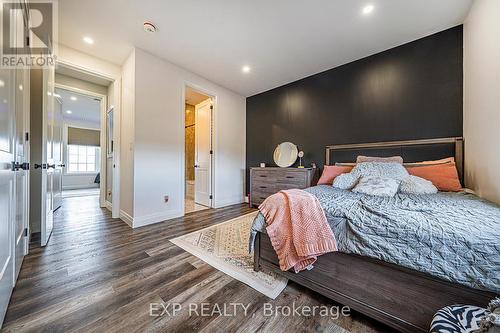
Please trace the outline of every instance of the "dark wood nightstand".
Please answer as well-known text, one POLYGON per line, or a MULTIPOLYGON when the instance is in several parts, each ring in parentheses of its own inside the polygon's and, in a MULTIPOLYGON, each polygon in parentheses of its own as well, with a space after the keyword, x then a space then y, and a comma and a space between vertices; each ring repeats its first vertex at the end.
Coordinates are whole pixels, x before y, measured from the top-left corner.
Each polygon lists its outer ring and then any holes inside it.
POLYGON ((269 196, 282 190, 291 189, 303 189, 309 187, 314 186, 317 181, 317 169, 311 168, 290 168, 268 167, 262 168, 258 167, 250 168, 250 206, 258 206, 269 196))

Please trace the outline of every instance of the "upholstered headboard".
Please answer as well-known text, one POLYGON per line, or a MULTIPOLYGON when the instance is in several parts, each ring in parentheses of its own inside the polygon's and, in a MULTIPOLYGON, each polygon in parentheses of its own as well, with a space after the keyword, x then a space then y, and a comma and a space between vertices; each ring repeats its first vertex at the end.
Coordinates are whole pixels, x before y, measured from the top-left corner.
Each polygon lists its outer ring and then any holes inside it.
POLYGON ((369 143, 353 144, 330 145, 326 147, 326 154, 325 165, 333 165, 339 162, 355 162, 357 155, 376 156, 384 157, 393 156, 402 156, 405 162, 417 162, 427 160, 433 160, 451 157, 455 158, 457 169, 460 178, 463 184, 464 170, 464 149, 462 137, 454 137, 450 138, 424 139, 417 140, 396 141, 369 143))

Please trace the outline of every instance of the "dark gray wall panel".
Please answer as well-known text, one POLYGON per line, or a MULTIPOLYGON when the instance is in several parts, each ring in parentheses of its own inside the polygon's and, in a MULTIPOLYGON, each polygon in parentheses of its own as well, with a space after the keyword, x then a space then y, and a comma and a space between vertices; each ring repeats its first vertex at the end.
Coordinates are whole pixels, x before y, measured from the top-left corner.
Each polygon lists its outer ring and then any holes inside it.
POLYGON ((324 162, 324 149, 327 144, 338 144, 462 136, 463 67, 463 30, 461 25, 453 28, 348 64, 323 72, 266 92, 247 98, 247 185, 248 181, 248 168, 263 162, 273 166, 272 155, 277 143, 290 140, 306 153, 304 160, 307 166, 313 161, 321 167, 324 162))

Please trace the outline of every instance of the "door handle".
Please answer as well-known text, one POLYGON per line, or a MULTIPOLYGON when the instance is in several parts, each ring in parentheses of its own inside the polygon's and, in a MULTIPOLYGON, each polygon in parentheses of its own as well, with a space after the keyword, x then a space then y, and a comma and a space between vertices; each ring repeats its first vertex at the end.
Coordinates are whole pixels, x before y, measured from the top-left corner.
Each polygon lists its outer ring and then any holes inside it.
POLYGON ((47 167, 48 170, 50 168, 55 169, 56 165, 54 164, 48 164, 47 167))
POLYGON ((196 164, 195 163, 194 168, 198 168, 200 166, 196 164))
POLYGON ((30 170, 30 164, 27 162, 23 162, 25 163, 17 163, 17 168, 18 166, 17 170, 21 169, 27 171, 25 170, 30 170))
POLYGON ((38 168, 45 169, 47 168, 47 164, 43 163, 44 164, 35 164, 34 167, 36 169, 40 169, 38 168))
POLYGON ((67 166, 64 164, 59 164, 58 167, 63 167, 63 168, 67 166))

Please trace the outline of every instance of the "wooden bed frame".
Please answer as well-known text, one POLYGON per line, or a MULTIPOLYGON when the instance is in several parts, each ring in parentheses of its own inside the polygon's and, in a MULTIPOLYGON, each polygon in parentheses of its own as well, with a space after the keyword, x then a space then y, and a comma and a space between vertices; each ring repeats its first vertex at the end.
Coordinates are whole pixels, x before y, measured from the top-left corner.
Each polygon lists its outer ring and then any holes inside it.
MULTIPOLYGON (((257 272, 263 267, 277 272, 297 283, 313 290, 327 297, 403 332, 428 332, 432 318, 436 311, 444 306, 461 303, 485 307, 496 295, 491 292, 470 288, 460 284, 448 282, 425 273, 366 257, 338 252, 329 253, 319 257, 312 270, 296 274, 292 271, 283 272, 279 268, 278 259, 267 234, 258 233, 255 245, 254 268, 257 272)), ((408 147, 449 144, 454 145, 455 158, 460 176, 463 180, 463 138, 446 138, 440 139, 401 141, 347 145, 334 145, 326 147, 326 164, 331 164, 333 151, 344 150, 384 149, 389 148, 392 153, 395 149, 401 149, 403 156, 408 147)))

